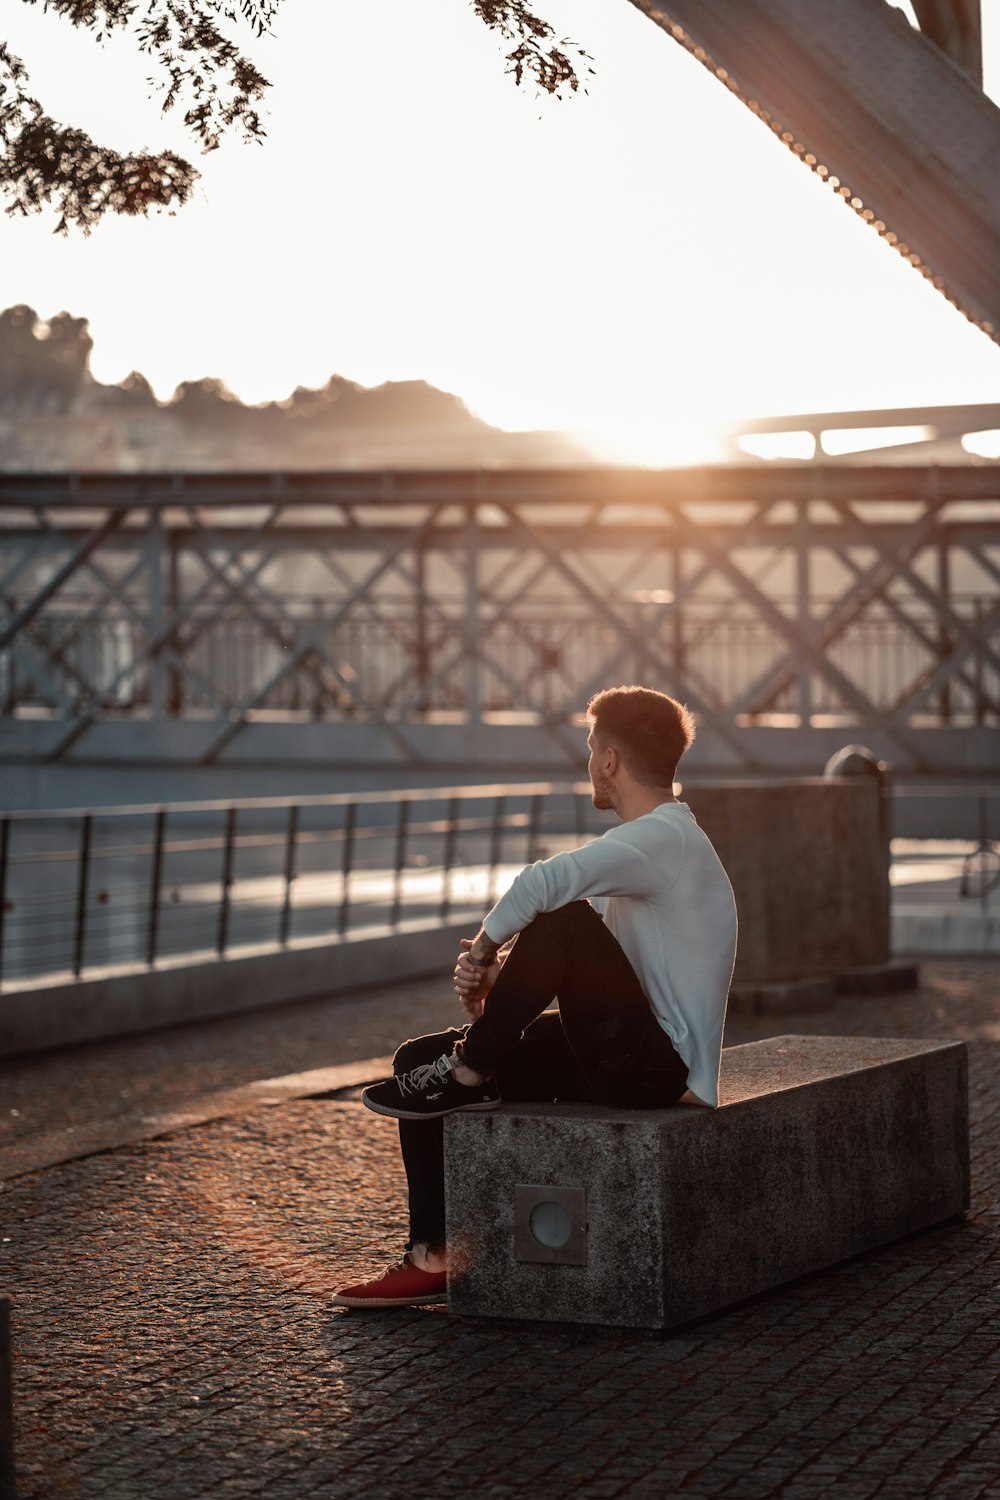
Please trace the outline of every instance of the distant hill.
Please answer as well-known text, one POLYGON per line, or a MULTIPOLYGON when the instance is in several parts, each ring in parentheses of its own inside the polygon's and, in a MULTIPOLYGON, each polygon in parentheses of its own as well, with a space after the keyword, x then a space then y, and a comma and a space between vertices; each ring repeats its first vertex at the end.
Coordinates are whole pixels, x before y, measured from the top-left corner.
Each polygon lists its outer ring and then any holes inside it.
POLYGON ((87 320, 63 313, 45 323, 32 308, 21 305, 0 312, 0 467, 4 470, 92 470, 361 468, 384 467, 503 467, 577 465, 594 461, 592 456, 563 434, 546 431, 506 433, 473 416, 459 397, 420 381, 388 382, 371 390, 335 374, 319 389, 298 388, 287 400, 247 407, 217 378, 184 381, 167 403, 158 401, 144 375, 135 371, 117 385, 101 385, 90 372, 91 340, 87 320))

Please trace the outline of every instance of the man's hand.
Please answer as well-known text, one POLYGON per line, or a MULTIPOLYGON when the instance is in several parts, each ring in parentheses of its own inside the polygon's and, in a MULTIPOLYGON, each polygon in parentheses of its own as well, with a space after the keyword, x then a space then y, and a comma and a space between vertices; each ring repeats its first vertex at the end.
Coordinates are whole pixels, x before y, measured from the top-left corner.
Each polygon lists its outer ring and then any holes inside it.
POLYGON ((503 964, 499 958, 487 968, 477 967, 470 960, 468 956, 475 940, 461 940, 461 950, 455 965, 453 983, 462 1008, 467 1017, 473 1021, 481 1017, 484 999, 493 986, 503 964))

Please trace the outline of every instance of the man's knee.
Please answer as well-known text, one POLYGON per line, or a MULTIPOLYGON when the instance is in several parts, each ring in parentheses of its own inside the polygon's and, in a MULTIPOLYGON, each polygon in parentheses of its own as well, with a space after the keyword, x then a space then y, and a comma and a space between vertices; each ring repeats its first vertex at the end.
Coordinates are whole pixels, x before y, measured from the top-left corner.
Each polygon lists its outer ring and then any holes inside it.
POLYGON ((456 1029, 450 1029, 445 1032, 430 1034, 405 1041, 397 1050, 393 1058, 393 1071, 396 1075, 406 1072, 422 1064, 435 1061, 445 1053, 450 1053, 456 1041, 464 1034, 456 1029))
POLYGON ((563 932, 575 929, 588 921, 601 919, 587 900, 577 900, 550 911, 539 913, 528 926, 532 929, 537 929, 542 932, 563 932))

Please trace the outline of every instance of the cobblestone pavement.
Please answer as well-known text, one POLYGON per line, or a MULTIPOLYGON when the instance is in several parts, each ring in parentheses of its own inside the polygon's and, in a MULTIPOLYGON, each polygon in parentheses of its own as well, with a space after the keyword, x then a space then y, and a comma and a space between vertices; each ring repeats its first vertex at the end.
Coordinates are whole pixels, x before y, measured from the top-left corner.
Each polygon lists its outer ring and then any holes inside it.
MULTIPOLYGON (((14 1293, 17 1457, 21 1500, 204 1500, 214 1496, 335 1497, 491 1496, 766 1497, 1000 1497, 1000 963, 927 963, 918 993, 839 1001, 835 1010, 733 1023, 730 1043, 781 1031, 967 1038, 972 1084, 973 1210, 965 1224, 948 1223, 664 1337, 623 1330, 451 1318, 444 1307, 359 1313, 329 1307, 328 1292, 347 1275, 382 1265, 400 1244, 405 1203, 392 1123, 374 1119, 350 1098, 297 1099, 17 1177, 0 1192, 0 1287, 14 1293)), ((31 1061, 23 1100, 39 1130, 86 1114, 86 1085, 108 1089, 90 1108, 114 1107, 116 1078, 142 1076, 148 1104, 162 1106, 209 1087, 386 1052, 401 1034, 438 1025, 439 986, 421 1015, 415 990, 361 999, 199 1028, 204 1044, 182 1034, 87 1049, 67 1057, 31 1061)))
POLYGON ((142 1111, 168 1109, 194 1097, 258 1079, 390 1054, 404 1037, 456 1024, 457 1003, 447 978, 311 1001, 171 1029, 145 1036, 96 1043, 0 1062, 0 1148, 52 1130, 75 1128, 142 1111))

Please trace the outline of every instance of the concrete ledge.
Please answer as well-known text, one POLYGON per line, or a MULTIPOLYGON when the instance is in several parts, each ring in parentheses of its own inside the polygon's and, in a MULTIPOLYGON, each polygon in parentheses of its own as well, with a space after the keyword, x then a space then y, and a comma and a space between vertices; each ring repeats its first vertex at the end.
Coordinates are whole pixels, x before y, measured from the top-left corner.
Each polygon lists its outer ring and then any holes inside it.
POLYGON ((862 995, 881 995, 904 992, 918 988, 920 983, 920 965, 912 959, 899 958, 883 964, 860 967, 839 972, 833 979, 837 994, 862 995))
POLYGON ((835 977, 823 975, 805 978, 779 983, 734 986, 730 992, 727 1009, 737 1015, 781 1015, 829 1008, 834 1002, 836 994, 835 977))
POLYGON ((353 991, 360 986, 392 983, 450 970, 461 937, 468 937, 478 925, 478 916, 463 915, 431 927, 404 923, 338 942, 326 939, 289 945, 286 949, 264 948, 194 963, 189 960, 0 992, 0 1058, 99 1039, 131 1035, 215 1017, 244 1013, 270 1006, 353 991))
POLYGON ((964 1042, 784 1036, 724 1051, 722 1104, 716 1112, 686 1105, 663 1111, 627 1111, 575 1104, 508 1104, 487 1115, 457 1114, 445 1120, 446 1186, 449 1251, 455 1271, 449 1283, 449 1304, 454 1313, 658 1328, 676 1326, 960 1213, 969 1203, 967 1059, 964 1042), (586 1264, 519 1260, 515 1245, 527 1232, 515 1213, 515 1188, 527 1184, 584 1193, 586 1264))
POLYGON ((972 956, 1000 954, 1000 908, 995 904, 984 912, 976 903, 968 902, 964 908, 938 909, 897 904, 892 913, 892 946, 894 951, 905 954, 972 956))
POLYGON ((915 989, 919 984, 919 964, 911 959, 899 959, 883 963, 861 966, 827 975, 818 975, 777 983, 750 985, 733 985, 727 1006, 731 1013, 742 1015, 784 1015, 831 1008, 839 995, 881 995, 915 989))

